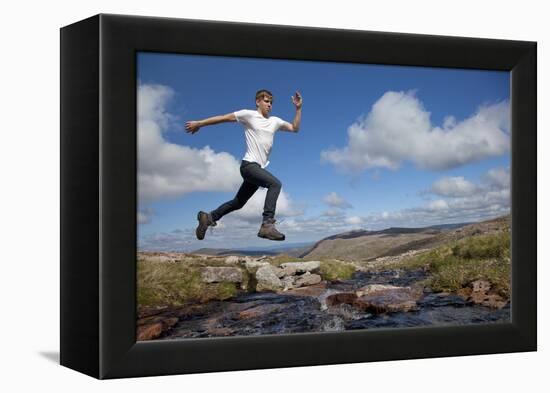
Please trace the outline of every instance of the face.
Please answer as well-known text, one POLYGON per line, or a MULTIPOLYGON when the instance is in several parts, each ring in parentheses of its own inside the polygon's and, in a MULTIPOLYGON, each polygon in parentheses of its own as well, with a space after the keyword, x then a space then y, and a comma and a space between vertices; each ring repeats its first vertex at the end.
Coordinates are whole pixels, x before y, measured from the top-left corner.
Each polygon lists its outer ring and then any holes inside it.
POLYGON ((266 117, 268 116, 272 109, 272 97, 269 97, 265 96, 256 101, 256 106, 257 104, 258 109, 263 116, 266 117))

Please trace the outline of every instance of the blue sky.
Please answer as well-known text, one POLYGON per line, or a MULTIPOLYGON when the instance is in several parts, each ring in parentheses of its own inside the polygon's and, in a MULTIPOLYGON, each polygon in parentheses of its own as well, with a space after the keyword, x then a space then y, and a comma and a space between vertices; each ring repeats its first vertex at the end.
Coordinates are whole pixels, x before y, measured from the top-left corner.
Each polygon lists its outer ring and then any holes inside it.
POLYGON ((254 96, 257 89, 266 88, 274 94, 273 115, 292 121, 295 110, 290 97, 298 89, 304 98, 301 129, 298 134, 282 132, 276 134, 268 168, 284 184, 276 215, 289 243, 317 240, 325 236, 357 228, 378 229, 394 226, 410 227, 486 219, 507 213, 510 206, 509 76, 508 72, 317 62, 140 53, 138 57, 138 184, 139 194, 138 219, 138 248, 145 250, 193 250, 202 247, 233 248, 274 244, 255 236, 261 221, 262 193, 258 192, 243 210, 226 215, 203 242, 194 239, 197 210, 209 211, 233 197, 240 184, 238 165, 245 152, 244 131, 237 122, 204 127, 195 136, 185 133, 183 123, 242 109, 255 109, 254 96))

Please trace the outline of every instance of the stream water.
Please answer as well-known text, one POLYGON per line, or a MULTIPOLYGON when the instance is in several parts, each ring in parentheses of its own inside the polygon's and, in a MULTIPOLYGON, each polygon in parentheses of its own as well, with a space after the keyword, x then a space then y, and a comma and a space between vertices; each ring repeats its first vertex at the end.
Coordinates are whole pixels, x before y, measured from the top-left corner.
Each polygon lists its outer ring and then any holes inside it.
POLYGON ((288 293, 260 293, 242 294, 228 300, 210 302, 195 308, 193 312, 180 316, 179 321, 168 333, 158 339, 191 338, 225 336, 241 336, 294 333, 299 332, 321 332, 379 328, 396 328, 426 326, 443 326, 488 323, 510 322, 510 304, 501 309, 495 309, 469 303, 459 296, 426 292, 418 302, 418 311, 373 314, 361 311, 347 304, 327 307, 325 299, 332 294, 343 292, 351 292, 369 284, 386 284, 398 286, 409 286, 425 278, 425 273, 421 271, 389 271, 377 273, 358 272, 349 280, 329 284, 317 293, 302 296, 292 295, 288 293))

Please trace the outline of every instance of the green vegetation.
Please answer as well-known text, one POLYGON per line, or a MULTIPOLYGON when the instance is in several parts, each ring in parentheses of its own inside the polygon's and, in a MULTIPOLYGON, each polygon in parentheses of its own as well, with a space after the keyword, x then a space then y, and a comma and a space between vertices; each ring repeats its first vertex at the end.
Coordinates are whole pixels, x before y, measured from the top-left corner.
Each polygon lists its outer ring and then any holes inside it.
POLYGON ((355 267, 349 264, 338 261, 330 260, 321 261, 320 270, 320 274, 323 280, 333 281, 350 279, 355 271, 356 271, 355 267))
POLYGON ((481 235, 465 238, 434 249, 415 257, 404 260, 392 265, 393 268, 414 269, 424 268, 430 273, 430 277, 424 284, 439 292, 454 292, 474 281, 481 279, 489 281, 494 289, 502 296, 510 297, 510 275, 511 271, 510 260, 510 232, 505 231, 495 234, 481 235))
POLYGON ((304 261, 301 258, 297 257, 290 256, 286 254, 279 254, 275 256, 267 260, 265 260, 271 264, 271 265, 275 266, 279 266, 284 263, 291 262, 300 262, 304 261))
POLYGON ((510 232, 503 232, 498 234, 477 236, 466 238, 454 245, 452 249, 453 255, 467 259, 477 259, 500 258, 510 258, 510 232))
POLYGON ((179 306, 188 301, 195 301, 204 302, 215 299, 220 300, 228 299, 237 293, 237 289, 235 283, 225 283, 207 284, 202 282, 200 271, 201 263, 173 263, 146 261, 138 261, 137 268, 137 293, 138 307, 153 306, 179 306))

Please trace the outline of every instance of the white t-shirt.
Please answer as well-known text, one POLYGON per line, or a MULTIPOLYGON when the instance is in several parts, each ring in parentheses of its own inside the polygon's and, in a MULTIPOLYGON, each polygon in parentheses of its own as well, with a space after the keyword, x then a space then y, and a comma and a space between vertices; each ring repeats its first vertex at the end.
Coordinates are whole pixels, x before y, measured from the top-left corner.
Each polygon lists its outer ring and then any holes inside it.
POLYGON ((234 112, 236 119, 245 129, 245 137, 247 150, 243 160, 257 163, 264 169, 269 163, 268 158, 272 148, 274 135, 286 122, 275 116, 271 116, 268 118, 263 117, 258 111, 252 110, 241 110, 234 112))

